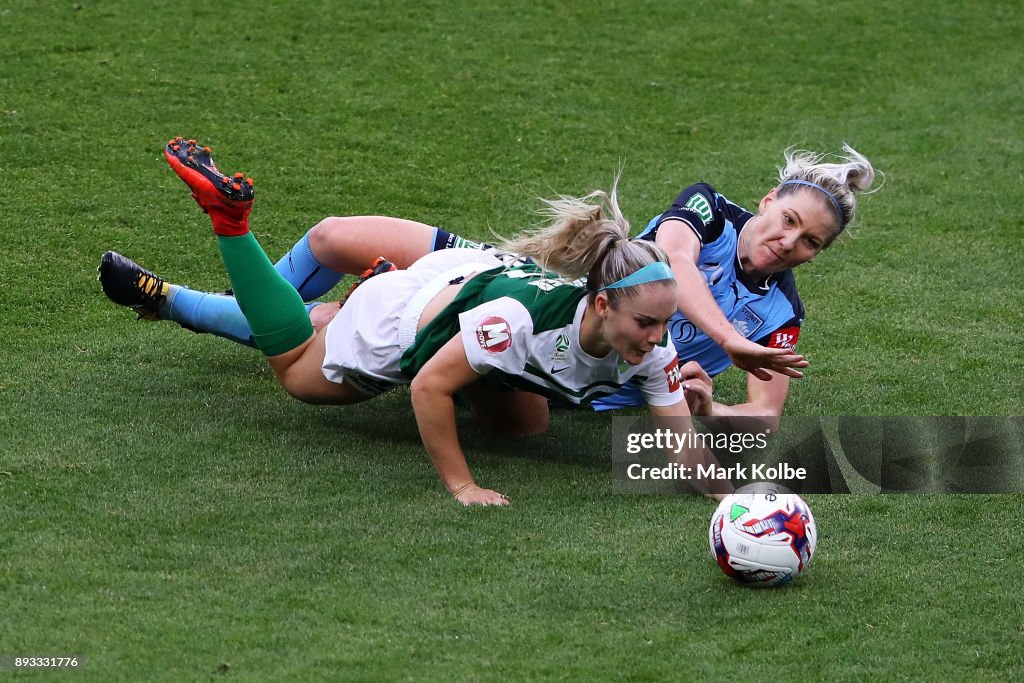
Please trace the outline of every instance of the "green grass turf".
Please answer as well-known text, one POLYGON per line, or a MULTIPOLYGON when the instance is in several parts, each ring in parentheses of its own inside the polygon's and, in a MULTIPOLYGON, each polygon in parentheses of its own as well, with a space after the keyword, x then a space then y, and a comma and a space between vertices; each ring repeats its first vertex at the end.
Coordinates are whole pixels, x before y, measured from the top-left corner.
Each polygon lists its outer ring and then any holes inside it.
MULTIPOLYGON (((477 238, 533 224, 536 196, 606 187, 621 163, 623 209, 639 226, 692 181, 705 180, 751 207, 770 185, 785 146, 832 150, 848 140, 887 173, 884 190, 863 200, 861 227, 797 274, 808 315, 800 345, 814 365, 792 391, 787 411, 797 415, 1020 415, 1022 113, 1022 7, 1013 2, 862 3, 783 2, 395 3, 0 2, 0 361, 0 654, 80 654, 86 664, 75 680, 724 680, 1012 680, 1024 677, 1024 602, 1019 591, 1021 496, 810 496, 822 535, 809 574, 788 589, 755 593, 730 584, 706 555, 710 503, 692 498, 611 496, 608 419, 580 412, 556 414, 550 433, 520 444, 489 440, 462 416, 463 442, 479 480, 511 495, 508 510, 461 510, 443 495, 420 446, 405 392, 351 410, 304 407, 276 388, 258 354, 166 325, 139 324, 104 300, 94 279, 100 253, 115 248, 180 282, 207 289, 227 285, 207 223, 161 158, 161 146, 171 135, 194 135, 215 146, 223 168, 243 169, 257 178, 256 233, 274 258, 324 214, 384 213, 419 219, 477 238)), ((722 400, 739 399, 743 378, 731 371, 715 384, 722 400)), ((0 676, 34 680, 46 674, 7 671, 0 676)))

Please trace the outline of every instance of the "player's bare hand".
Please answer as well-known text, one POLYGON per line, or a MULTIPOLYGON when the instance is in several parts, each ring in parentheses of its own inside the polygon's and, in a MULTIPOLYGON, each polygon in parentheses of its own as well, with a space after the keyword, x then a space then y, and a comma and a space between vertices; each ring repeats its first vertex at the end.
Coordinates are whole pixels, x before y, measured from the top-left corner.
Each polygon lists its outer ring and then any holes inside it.
POLYGON ((461 487, 453 492, 453 496, 464 506, 478 505, 491 506, 501 506, 510 504, 508 500, 503 494, 489 489, 485 489, 474 484, 469 484, 461 487))
POLYGON ((689 361, 680 367, 680 374, 685 396, 691 415, 698 416, 711 416, 713 408, 713 384, 712 380, 705 370, 695 361, 689 361))
POLYGON ((806 367, 810 364, 803 355, 797 354, 786 348, 766 347, 738 335, 724 343, 723 348, 727 353, 735 366, 754 375, 765 382, 773 378, 769 370, 797 379, 802 378, 804 374, 797 369, 806 367))

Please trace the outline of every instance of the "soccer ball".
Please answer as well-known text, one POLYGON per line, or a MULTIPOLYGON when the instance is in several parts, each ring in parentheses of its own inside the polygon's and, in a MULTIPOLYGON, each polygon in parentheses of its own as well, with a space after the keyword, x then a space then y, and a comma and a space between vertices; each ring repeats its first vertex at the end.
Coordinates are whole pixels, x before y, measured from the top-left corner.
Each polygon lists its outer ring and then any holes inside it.
POLYGON ((756 587, 779 586, 789 582, 805 570, 815 551, 817 536, 815 521, 808 505, 796 493, 734 493, 722 500, 712 517, 709 533, 709 539, 712 556, 726 574, 739 582, 756 587))

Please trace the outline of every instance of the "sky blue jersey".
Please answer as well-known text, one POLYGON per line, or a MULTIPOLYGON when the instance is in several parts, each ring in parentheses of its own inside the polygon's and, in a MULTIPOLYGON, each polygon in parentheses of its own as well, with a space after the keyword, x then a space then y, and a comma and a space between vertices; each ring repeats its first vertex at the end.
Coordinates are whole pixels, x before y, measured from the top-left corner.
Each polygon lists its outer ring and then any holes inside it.
MULTIPOLYGON (((761 281, 755 281, 742 271, 737 252, 739 235, 754 214, 730 201, 707 184, 699 183, 685 188, 667 211, 655 217, 635 239, 654 240, 664 221, 681 218, 695 232, 702 244, 697 263, 717 304, 734 327, 745 337, 766 346, 795 349, 804 316, 804 308, 798 295, 794 276, 790 270, 775 273, 761 281)), ((668 331, 678 353, 679 362, 697 361, 709 375, 714 376, 729 368, 731 361, 723 349, 678 311, 670 320, 668 331)), ((643 399, 637 388, 627 385, 617 393, 593 403, 597 411, 643 405, 643 399)), ((666 229, 686 229, 677 223, 666 229)))

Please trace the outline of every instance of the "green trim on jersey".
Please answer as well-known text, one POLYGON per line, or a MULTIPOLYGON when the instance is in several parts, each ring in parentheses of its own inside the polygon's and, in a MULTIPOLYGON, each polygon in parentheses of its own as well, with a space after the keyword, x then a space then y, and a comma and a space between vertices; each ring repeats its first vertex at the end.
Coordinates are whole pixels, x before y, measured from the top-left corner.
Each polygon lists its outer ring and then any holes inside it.
POLYGON ((577 283, 558 277, 551 277, 535 264, 525 264, 509 268, 502 266, 477 274, 464 285, 458 295, 429 323, 417 333, 414 343, 403 353, 400 366, 402 372, 411 380, 443 345, 460 334, 459 314, 485 303, 505 297, 514 299, 522 304, 532 316, 534 334, 571 325, 580 300, 587 295, 586 289, 577 283), (544 305, 537 305, 542 299, 544 305))
MULTIPOLYGON (((610 381, 594 382, 578 389, 571 389, 560 382, 550 373, 527 362, 523 374, 528 374, 558 386, 558 391, 552 391, 552 395, 564 400, 567 395, 579 400, 579 402, 585 403, 616 392, 621 388, 622 383, 610 381), (598 387, 607 387, 607 391, 600 391, 598 387)), ((522 385, 515 388, 526 389, 539 386, 535 383, 523 380, 522 385)))

